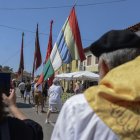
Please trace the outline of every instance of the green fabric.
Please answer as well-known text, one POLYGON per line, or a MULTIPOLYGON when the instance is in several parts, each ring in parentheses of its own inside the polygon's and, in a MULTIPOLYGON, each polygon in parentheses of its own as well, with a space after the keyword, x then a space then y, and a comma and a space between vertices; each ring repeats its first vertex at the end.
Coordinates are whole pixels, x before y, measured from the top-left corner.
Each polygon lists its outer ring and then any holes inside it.
POLYGON ((46 80, 54 74, 54 70, 52 66, 52 64, 50 60, 50 57, 47 61, 47 63, 45 65, 43 70, 44 80, 46 80))

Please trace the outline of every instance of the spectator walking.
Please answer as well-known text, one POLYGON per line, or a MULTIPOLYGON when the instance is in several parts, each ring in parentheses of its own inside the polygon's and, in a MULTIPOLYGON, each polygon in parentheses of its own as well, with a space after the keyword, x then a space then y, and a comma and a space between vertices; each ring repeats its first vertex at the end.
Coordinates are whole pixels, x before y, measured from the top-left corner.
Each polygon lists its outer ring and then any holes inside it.
POLYGON ((52 86, 49 88, 48 92, 49 102, 49 106, 46 119, 45 123, 49 123, 51 121, 49 120, 50 118, 51 113, 60 111, 60 110, 62 106, 61 96, 63 92, 61 85, 60 87, 60 82, 56 79, 54 79, 53 82, 52 86))
POLYGON ((37 114, 38 112, 39 105, 41 105, 41 113, 42 113, 46 112, 43 110, 44 105, 43 101, 42 88, 42 84, 37 85, 39 84, 37 84, 38 78, 35 79, 34 92, 34 94, 35 104, 37 114))
POLYGON ((24 98, 25 86, 25 82, 23 80, 18 86, 19 89, 21 94, 21 98, 24 98))
POLYGON ((52 136, 51 140, 110 140, 134 140, 139 139, 140 129, 140 110, 140 86, 139 82, 140 78, 140 37, 136 34, 128 30, 113 30, 104 34, 100 39, 93 43, 90 47, 91 52, 97 57, 99 58, 99 69, 100 81, 98 85, 91 87, 86 90, 84 94, 75 95, 65 102, 56 122, 52 136))
POLYGON ((31 85, 30 80, 27 80, 27 84, 26 82, 25 86, 24 99, 25 104, 26 102, 26 98, 28 98, 29 105, 30 103, 31 105, 30 99, 31 85))

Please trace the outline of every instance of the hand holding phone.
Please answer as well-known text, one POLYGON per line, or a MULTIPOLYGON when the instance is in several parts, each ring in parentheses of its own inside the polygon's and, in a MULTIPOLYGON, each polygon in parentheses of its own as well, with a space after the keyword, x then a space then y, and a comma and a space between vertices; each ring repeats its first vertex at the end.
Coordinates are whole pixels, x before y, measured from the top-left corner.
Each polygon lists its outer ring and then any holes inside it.
POLYGON ((11 77, 11 74, 10 73, 6 73, 0 72, 0 94, 5 93, 8 97, 10 93, 11 77))
POLYGON ((5 104, 6 105, 9 107, 14 106, 16 106, 16 97, 15 90, 14 89, 10 89, 10 94, 11 95, 7 96, 4 94, 2 94, 3 101, 5 104))

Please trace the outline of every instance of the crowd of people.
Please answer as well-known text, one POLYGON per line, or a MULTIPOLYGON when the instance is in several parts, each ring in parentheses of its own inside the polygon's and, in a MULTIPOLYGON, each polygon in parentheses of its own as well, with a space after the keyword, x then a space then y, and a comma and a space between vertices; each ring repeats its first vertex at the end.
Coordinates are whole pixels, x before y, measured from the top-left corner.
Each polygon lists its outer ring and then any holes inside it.
MULTIPOLYGON (((47 97, 49 105, 47 115, 46 123, 49 123, 50 119, 50 114, 57 111, 60 112, 51 137, 51 140, 121 140, 136 140, 140 139, 139 135, 140 125, 139 121, 140 115, 139 111, 140 105, 140 87, 139 82, 140 68, 140 37, 133 32, 126 30, 111 30, 103 35, 96 41, 90 45, 90 49, 93 54, 99 59, 99 73, 100 77, 98 85, 89 88, 85 90, 83 94, 77 94, 83 92, 83 88, 78 81, 75 85, 74 91, 76 95, 73 96, 69 99, 62 105, 61 97, 64 90, 57 79, 53 79, 53 84, 48 88, 46 83, 43 83, 43 86, 37 84, 37 78, 31 84, 28 80, 26 84, 23 80, 18 86, 21 93, 21 99, 22 97, 25 103, 28 97, 28 103, 31 103, 30 96, 31 92, 33 97, 33 102, 36 106, 36 111, 38 112, 39 105, 41 105, 41 112, 43 112, 43 107, 47 97)), ((6 96, 5 94, 0 94, 0 137, 6 140, 20 140, 24 139, 37 140, 43 140, 43 134, 41 126, 36 122, 27 118, 26 115, 17 108, 16 103, 16 98, 14 89, 10 89, 10 96, 6 96), (8 116, 4 109, 5 108, 4 104, 8 105, 9 111, 14 117, 8 116)))
MULTIPOLYGON (((51 87, 48 87, 48 85, 46 81, 45 81, 41 84, 39 84, 37 83, 38 79, 38 77, 36 77, 33 82, 29 82, 31 81, 29 80, 28 79, 26 83, 24 80, 20 83, 19 83, 18 87, 20 91, 21 95, 21 99, 22 97, 24 101, 24 103, 26 103, 26 99, 28 99, 28 103, 31 104, 31 102, 30 100, 32 96, 32 104, 35 105, 36 110, 37 114, 39 110, 39 106, 41 108, 40 112, 45 113, 44 109, 43 109, 45 105, 47 102, 48 101, 49 106, 49 110, 52 110, 51 112, 55 112, 54 109, 55 108, 56 108, 58 112, 59 109, 59 112, 62 105, 61 96, 63 92, 63 89, 59 81, 60 80, 55 79, 54 78, 53 83, 51 87), (53 105, 57 107, 52 107, 53 105)), ((49 114, 51 113, 46 113, 49 114)), ((49 112, 51 111, 47 111, 49 112)))

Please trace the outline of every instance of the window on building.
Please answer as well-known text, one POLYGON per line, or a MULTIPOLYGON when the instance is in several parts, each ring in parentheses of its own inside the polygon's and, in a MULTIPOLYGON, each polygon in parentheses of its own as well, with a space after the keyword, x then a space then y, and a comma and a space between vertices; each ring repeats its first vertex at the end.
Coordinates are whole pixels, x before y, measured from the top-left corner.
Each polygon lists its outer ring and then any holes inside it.
POLYGON ((95 64, 98 64, 99 60, 96 56, 95 59, 95 64))
POLYGON ((91 65, 91 63, 92 55, 88 55, 90 56, 87 56, 87 66, 91 65))
POLYGON ((79 62, 79 70, 82 71, 86 69, 83 67, 85 67, 83 62, 79 62))

